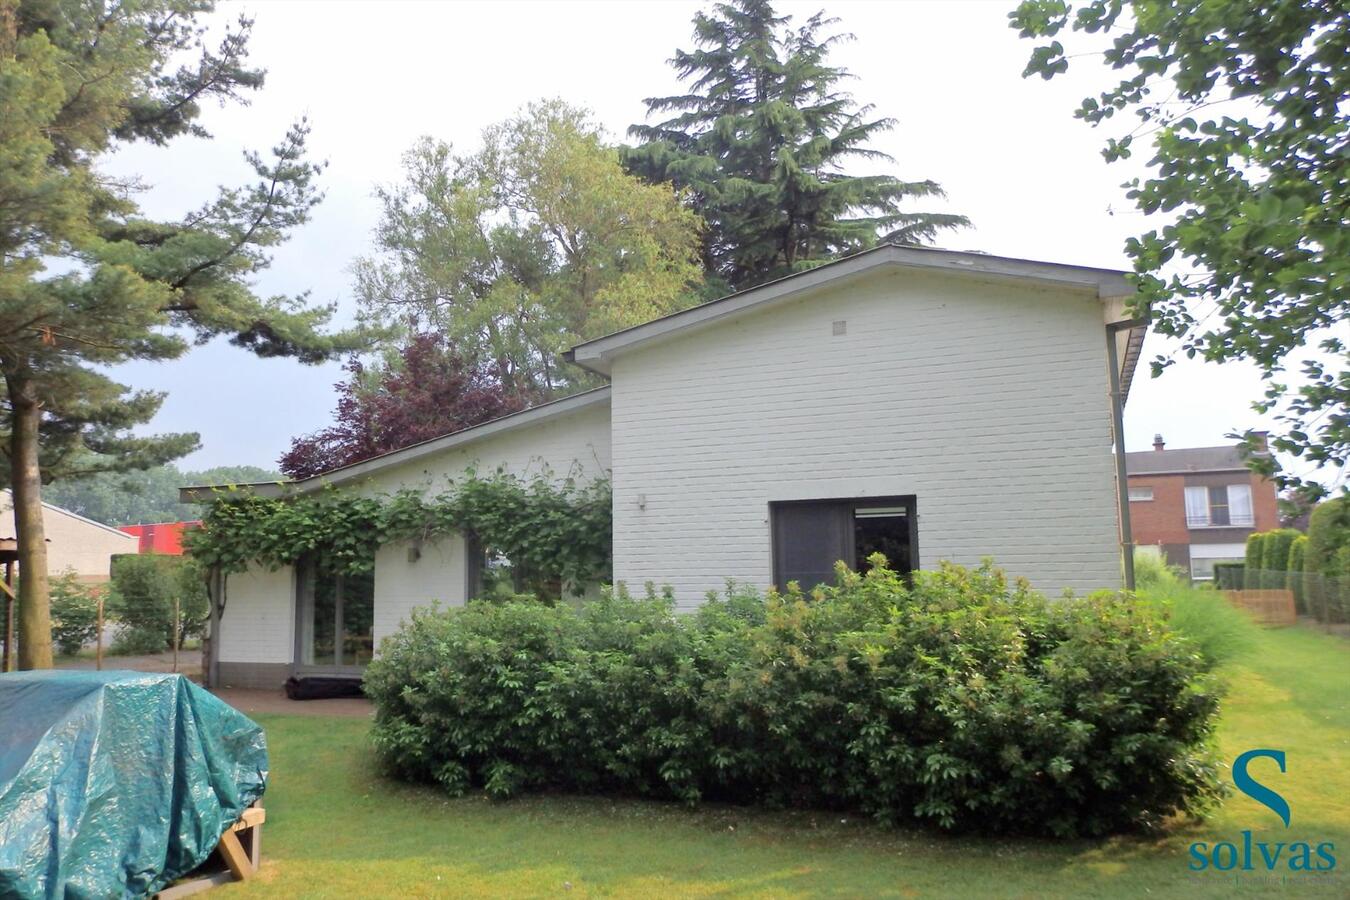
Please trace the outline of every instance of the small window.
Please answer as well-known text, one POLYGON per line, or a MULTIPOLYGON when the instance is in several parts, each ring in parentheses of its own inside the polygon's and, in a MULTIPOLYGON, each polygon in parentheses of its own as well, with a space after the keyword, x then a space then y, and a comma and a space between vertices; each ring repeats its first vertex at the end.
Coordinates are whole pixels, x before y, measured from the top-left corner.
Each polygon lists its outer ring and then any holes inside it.
POLYGON ((1241 563, 1243 558, 1221 557, 1191 557, 1191 576, 1193 580, 1202 581, 1214 580, 1214 567, 1216 563, 1241 563))
POLYGON ((770 504, 773 547, 774 581, 780 588, 795 580, 805 590, 834 582, 834 565, 841 560, 856 571, 866 572, 870 566, 867 558, 880 552, 896 572, 906 574, 918 567, 917 522, 914 497, 891 497, 862 499, 783 502, 770 504))
POLYGON ((466 545, 468 556, 467 574, 468 578, 466 599, 504 600, 518 594, 531 593, 540 596, 557 596, 562 587, 555 581, 534 577, 522 566, 513 562, 501 549, 485 544, 474 535, 468 535, 466 545))
POLYGON ((1142 486, 1138 487, 1130 487, 1128 490, 1128 498, 1130 502, 1147 501, 1152 501, 1154 498, 1153 488, 1150 486, 1142 486))

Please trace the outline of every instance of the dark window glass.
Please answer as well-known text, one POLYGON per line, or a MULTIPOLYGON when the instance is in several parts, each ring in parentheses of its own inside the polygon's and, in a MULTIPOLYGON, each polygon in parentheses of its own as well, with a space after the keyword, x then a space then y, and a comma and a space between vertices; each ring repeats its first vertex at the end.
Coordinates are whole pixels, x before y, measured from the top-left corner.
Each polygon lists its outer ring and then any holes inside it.
POLYGON ((775 583, 782 588, 794 580, 806 591, 820 584, 834 584, 834 565, 841 560, 857 571, 864 572, 871 568, 867 558, 876 553, 884 554, 892 568, 903 575, 917 567, 916 528, 913 498, 879 498, 864 500, 836 500, 775 503, 771 505, 775 583))
POLYGON ((850 560, 849 510, 837 504, 820 503, 782 504, 775 512, 775 556, 779 563, 778 583, 784 587, 795 580, 805 591, 823 583, 833 583, 835 561, 850 560))
POLYGON ((872 568, 868 560, 875 552, 884 555, 893 570, 902 574, 910 572, 913 568, 910 549, 911 535, 909 513, 904 507, 882 507, 878 508, 859 508, 855 510, 853 523, 855 552, 854 569, 859 572, 865 572, 872 568))
POLYGON ((316 571, 313 576, 312 623, 312 645, 309 662, 314 665, 337 665, 335 654, 336 649, 337 577, 331 573, 316 571))
POLYGON ((1208 490, 1209 496, 1210 518, 1210 524, 1216 526, 1227 525, 1231 523, 1227 490, 1227 486, 1211 486, 1208 490))
POLYGON ((354 575, 349 574, 341 576, 343 623, 343 650, 340 664, 363 666, 369 663, 373 655, 373 598, 374 576, 373 571, 354 575))
POLYGON ((369 663, 373 655, 373 572, 357 574, 336 574, 310 559, 301 571, 300 588, 300 659, 302 664, 313 666, 363 666, 369 663))

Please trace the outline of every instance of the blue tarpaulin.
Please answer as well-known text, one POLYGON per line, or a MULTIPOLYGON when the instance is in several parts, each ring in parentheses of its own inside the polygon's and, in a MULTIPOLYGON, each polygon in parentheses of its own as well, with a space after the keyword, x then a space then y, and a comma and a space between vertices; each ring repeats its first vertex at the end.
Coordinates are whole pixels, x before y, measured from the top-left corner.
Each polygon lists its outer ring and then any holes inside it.
POLYGON ((0 897, 67 898, 135 897, 151 894, 202 864, 224 832, 264 790, 269 768, 265 737, 259 725, 180 675, 109 671, 50 671, 0 674, 0 897))

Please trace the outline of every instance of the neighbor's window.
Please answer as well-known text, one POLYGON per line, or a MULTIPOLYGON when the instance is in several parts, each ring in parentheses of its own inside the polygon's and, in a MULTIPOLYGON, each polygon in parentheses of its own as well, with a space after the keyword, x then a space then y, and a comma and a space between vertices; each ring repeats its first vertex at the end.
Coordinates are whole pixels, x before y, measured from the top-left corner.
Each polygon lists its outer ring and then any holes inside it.
POLYGON ((1192 557, 1191 562, 1191 576, 1193 580, 1206 581, 1214 579, 1214 565, 1218 563, 1227 563, 1242 562, 1242 558, 1224 557, 1192 557))
POLYGON ((1128 488, 1128 499, 1131 501, 1152 501, 1154 498, 1153 488, 1150 486, 1142 486, 1140 487, 1132 487, 1128 488))
POLYGON ((841 560, 856 571, 865 572, 871 567, 867 560, 874 553, 882 553, 895 571, 904 574, 917 568, 917 523, 914 497, 784 502, 771 503, 774 582, 781 587, 794 580, 807 591, 818 585, 834 583, 834 564, 841 560))
POLYGON ((1189 527, 1248 527, 1254 523, 1251 489, 1249 483, 1211 486, 1189 486, 1185 488, 1185 500, 1187 523, 1189 527))

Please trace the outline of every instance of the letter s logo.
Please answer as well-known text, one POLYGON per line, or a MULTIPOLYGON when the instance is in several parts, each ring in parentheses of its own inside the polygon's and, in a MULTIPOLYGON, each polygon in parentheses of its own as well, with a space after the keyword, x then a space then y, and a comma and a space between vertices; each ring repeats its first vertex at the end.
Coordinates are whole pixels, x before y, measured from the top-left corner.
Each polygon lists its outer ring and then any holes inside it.
POLYGON ((1254 758, 1267 757, 1276 760, 1282 774, 1286 771, 1285 755, 1283 751, 1268 749, 1253 749, 1241 754, 1233 763, 1233 777, 1235 786, 1245 794, 1269 808, 1281 818, 1286 828, 1290 827, 1290 807, 1286 800, 1278 793, 1254 780, 1247 772, 1248 763, 1254 758))

